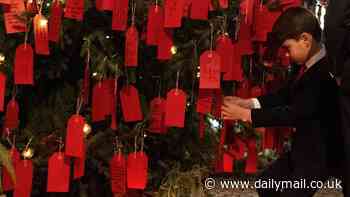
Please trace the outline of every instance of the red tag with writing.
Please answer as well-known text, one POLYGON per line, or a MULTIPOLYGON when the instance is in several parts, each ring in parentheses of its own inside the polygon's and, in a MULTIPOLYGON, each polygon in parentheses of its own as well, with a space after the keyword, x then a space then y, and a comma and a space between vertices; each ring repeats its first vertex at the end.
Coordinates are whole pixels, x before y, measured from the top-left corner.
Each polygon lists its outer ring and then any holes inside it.
POLYGON ((13 100, 12 98, 8 104, 7 103, 7 108, 5 118, 5 127, 10 129, 14 129, 18 127, 19 123, 19 106, 16 100, 13 97, 13 100))
POLYGON ((104 11, 104 10, 108 11, 112 11, 114 6, 114 1, 112 0, 96 0, 96 9, 100 11, 104 11))
POLYGON ((13 195, 15 197, 30 197, 31 195, 32 189, 33 169, 33 165, 31 160, 20 160, 17 164, 15 168, 16 176, 16 183, 13 195))
POLYGON ((232 42, 230 38, 226 35, 222 35, 217 39, 216 46, 216 52, 220 55, 221 65, 221 72, 227 72, 233 66, 234 54, 234 50, 232 42))
POLYGON ((48 28, 47 19, 42 15, 37 14, 34 18, 33 21, 34 30, 35 48, 35 52, 38 54, 45 55, 49 55, 49 49, 48 32, 48 28))
POLYGON ((233 171, 233 164, 234 158, 229 154, 225 152, 223 154, 223 171, 225 172, 232 173, 233 171))
POLYGON ((156 45, 158 44, 158 40, 159 32, 162 31, 163 27, 164 19, 164 13, 163 8, 157 5, 153 5, 149 7, 148 11, 147 30, 146 43, 149 45, 156 45))
POLYGON ((117 0, 119 1, 114 1, 113 13, 112 18, 112 29, 114 30, 125 31, 127 27, 128 15, 128 9, 129 1, 127 0, 117 0))
POLYGON ((138 32, 135 26, 130 26, 132 27, 129 27, 126 33, 125 55, 125 66, 130 67, 137 67, 138 63, 138 32))
POLYGON ((126 188, 127 172, 126 168, 127 170, 126 160, 123 154, 121 153, 119 153, 114 155, 110 162, 110 166, 111 186, 112 193, 117 193, 122 194, 126 193, 126 188))
POLYGON ((185 4, 184 0, 165 0, 164 9, 165 16, 164 27, 169 28, 176 28, 181 27, 181 22, 183 14, 183 12, 185 4))
POLYGON ((196 111, 203 114, 210 113, 212 108, 213 99, 214 93, 212 90, 204 89, 199 89, 199 94, 197 100, 196 111))
POLYGON ((249 139, 248 142, 247 146, 248 148, 248 157, 246 161, 246 165, 245 172, 248 173, 256 173, 257 169, 257 155, 256 140, 254 139, 249 139))
POLYGON ((64 17, 81 21, 83 20, 84 8, 84 0, 67 0, 65 10, 64 17))
POLYGON ((75 158, 74 161, 74 170, 73 179, 78 179, 84 176, 85 171, 85 167, 86 151, 85 146, 86 146, 84 142, 83 144, 83 148, 82 146, 83 152, 82 158, 75 158))
POLYGON ((127 160, 127 184, 128 188, 135 189, 145 189, 147 182, 148 173, 147 175, 148 168, 148 156, 143 152, 129 153, 127 160))
POLYGON ((158 36, 158 45, 157 56, 158 60, 167 60, 171 59, 172 56, 171 49, 173 45, 172 35, 172 31, 170 29, 162 28, 161 28, 158 36))
MULTIPOLYGON (((12 180, 9 172, 5 166, 3 166, 2 171, 2 183, 3 191, 9 191, 14 189, 14 184, 12 180)), ((15 170, 16 165, 20 160, 20 154, 15 147, 12 147, 10 151, 9 152, 12 164, 15 170)))
POLYGON ((4 102, 5 98, 6 84, 6 77, 7 79, 6 75, 1 72, 0 73, 0 111, 4 111, 4 102))
POLYGON ((14 83, 20 85, 18 84, 25 85, 32 85, 34 84, 33 75, 33 50, 30 44, 22 44, 17 47, 15 56, 14 65, 14 83))
POLYGON ((151 132, 158 133, 164 133, 166 132, 165 123, 165 111, 166 103, 165 99, 161 98, 162 97, 157 97, 152 100, 150 104, 151 117, 150 124, 149 128, 151 132))
POLYGON ((70 168, 69 159, 64 157, 64 153, 60 152, 56 152, 49 158, 48 165, 48 169, 47 188, 47 192, 69 192, 69 188, 70 168))
POLYGON ((24 1, 20 0, 11 0, 10 2, 9 9, 5 10, 4 11, 4 19, 6 31, 7 34, 14 33, 25 32, 26 27, 25 26, 25 22, 18 18, 25 10, 25 8, 24 1))
POLYGON ((130 85, 123 87, 120 92, 120 97, 122 109, 123 117, 124 117, 124 121, 129 122, 139 121, 143 119, 143 115, 141 109, 141 108, 138 91, 134 86, 130 85))
POLYGON ((82 116, 75 114, 70 117, 68 121, 65 148, 65 155, 73 157, 83 158, 83 151, 84 135, 83 130, 85 122, 84 118, 82 116))
POLYGON ((62 6, 59 0, 55 0, 51 8, 51 14, 49 20, 49 40, 53 42, 58 42, 59 40, 61 24, 62 20, 63 10, 62 6))
POLYGON ((192 0, 191 12, 191 16, 190 14, 191 19, 203 20, 207 20, 208 19, 209 5, 211 0, 192 0))
POLYGON ((113 107, 115 107, 115 103, 114 98, 115 100, 114 89, 115 83, 114 79, 107 79, 96 84, 93 89, 92 102, 92 121, 95 122, 105 120, 107 115, 111 115, 114 109, 113 107))
POLYGON ((171 89, 167 94, 166 106, 165 125, 168 127, 176 127, 183 128, 184 126, 185 117, 186 101, 186 93, 183 91, 179 89, 171 89))
POLYGON ((201 55, 200 60, 200 86, 198 86, 202 89, 220 89, 220 75, 221 61, 220 57, 218 53, 214 51, 206 51, 201 55))

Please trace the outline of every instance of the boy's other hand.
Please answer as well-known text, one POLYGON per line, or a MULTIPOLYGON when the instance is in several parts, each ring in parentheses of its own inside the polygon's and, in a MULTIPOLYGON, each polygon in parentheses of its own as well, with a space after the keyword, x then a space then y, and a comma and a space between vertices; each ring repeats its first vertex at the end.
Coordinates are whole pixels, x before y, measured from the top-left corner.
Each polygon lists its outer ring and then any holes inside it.
POLYGON ((249 109, 252 109, 253 107, 253 101, 250 99, 243 99, 239 97, 233 96, 227 96, 225 97, 224 98, 224 102, 238 105, 241 107, 249 109))

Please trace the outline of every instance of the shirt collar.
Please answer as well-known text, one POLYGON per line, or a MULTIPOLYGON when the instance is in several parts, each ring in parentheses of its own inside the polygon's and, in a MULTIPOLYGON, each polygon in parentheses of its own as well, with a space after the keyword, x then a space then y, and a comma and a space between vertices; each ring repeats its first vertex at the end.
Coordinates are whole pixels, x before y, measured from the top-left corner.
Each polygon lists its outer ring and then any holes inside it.
POLYGON ((320 60, 326 56, 326 49, 323 43, 321 46, 321 48, 319 52, 318 52, 314 55, 305 63, 306 69, 309 69, 310 68, 320 60))

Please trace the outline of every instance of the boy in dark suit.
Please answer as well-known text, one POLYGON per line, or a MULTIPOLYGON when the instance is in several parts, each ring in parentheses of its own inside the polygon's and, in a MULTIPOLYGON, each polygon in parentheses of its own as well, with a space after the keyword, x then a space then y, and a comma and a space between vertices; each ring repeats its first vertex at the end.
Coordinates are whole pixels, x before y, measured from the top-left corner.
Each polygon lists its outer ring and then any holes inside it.
POLYGON ((260 197, 310 197, 316 192, 318 188, 311 188, 312 181, 326 181, 334 172, 342 160, 341 145, 337 120, 339 116, 337 98, 338 91, 336 81, 331 73, 325 48, 321 43, 321 30, 318 21, 312 13, 301 7, 287 9, 277 20, 272 29, 269 45, 269 50, 275 54, 278 48, 282 47, 288 50, 291 61, 301 66, 299 74, 294 81, 275 93, 252 99, 242 99, 235 97, 225 97, 222 109, 223 118, 230 120, 242 120, 251 122, 254 127, 295 127, 296 131, 292 137, 292 150, 284 154, 258 177, 263 181, 287 181, 283 189, 276 192, 277 188, 257 188, 260 197), (311 186, 308 188, 291 188, 288 182, 305 180, 306 186, 311 186))

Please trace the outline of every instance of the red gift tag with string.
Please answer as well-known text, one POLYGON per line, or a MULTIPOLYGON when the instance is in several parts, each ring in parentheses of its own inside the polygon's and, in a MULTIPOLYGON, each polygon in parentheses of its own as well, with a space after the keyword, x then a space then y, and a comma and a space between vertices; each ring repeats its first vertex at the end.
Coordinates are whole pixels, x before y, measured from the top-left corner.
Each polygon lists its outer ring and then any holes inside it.
POLYGON ((209 5, 211 0, 192 0, 191 11, 191 16, 190 14, 191 19, 203 20, 207 20, 208 19, 209 5))
POLYGON ((256 140, 254 139, 249 139, 247 144, 248 150, 248 157, 246 161, 246 165, 245 172, 250 174, 252 173, 256 173, 257 169, 257 155, 256 140))
POLYGON ((16 49, 16 51, 14 63, 14 83, 19 85, 32 85, 34 84, 33 75, 33 50, 30 44, 20 44, 16 49))
POLYGON ((233 164, 234 158, 229 154, 225 152, 223 154, 223 172, 232 173, 233 171, 233 164))
POLYGON ((212 90, 204 89, 199 89, 199 94, 197 100, 196 111, 203 114, 210 113, 212 108, 213 99, 214 93, 212 90))
POLYGON ((184 126, 185 119, 186 99, 186 94, 184 91, 175 88, 175 89, 170 90, 167 94, 166 107, 165 121, 165 125, 168 127, 176 127, 183 128, 184 126))
MULTIPOLYGON (((3 166, 2 171, 2 183, 3 191, 10 191, 14 189, 14 184, 12 180, 9 172, 5 166, 3 166)), ((11 160, 11 162, 13 166, 14 169, 14 171, 17 164, 20 160, 20 154, 15 147, 12 147, 10 151, 9 152, 11 160)))
POLYGON ((114 79, 106 79, 96 84, 93 89, 92 104, 92 121, 95 122, 105 120, 107 115, 112 115, 112 113, 115 107, 115 103, 114 99, 115 99, 114 91, 114 87, 115 83, 114 79))
POLYGON ((33 169, 33 165, 31 160, 20 160, 16 165, 15 169, 16 177, 16 183, 13 195, 15 197, 30 197, 31 195, 32 189, 33 169))
POLYGON ((121 31, 125 31, 127 27, 128 15, 128 9, 129 1, 127 0, 117 0, 119 1, 114 1, 113 11, 112 20, 112 29, 115 30, 121 31))
POLYGON ((240 14, 241 12, 243 16, 244 14, 244 22, 249 25, 252 25, 253 23, 253 18, 254 12, 253 14, 255 1, 253 0, 243 0, 240 4, 240 14))
POLYGON ((138 63, 138 32, 135 26, 133 25, 130 27, 129 27, 126 33, 125 55, 125 66, 128 67, 137 67, 138 63))
POLYGON ((149 129, 150 129, 150 132, 157 133, 164 133, 166 132, 165 123, 165 111, 166 103, 165 99, 161 98, 162 97, 157 97, 152 100, 150 104, 151 117, 149 129))
POLYGON ((201 55, 200 60, 200 89, 220 89, 220 77, 221 61, 220 57, 218 53, 214 51, 206 51, 201 55))
POLYGON ((149 45, 156 45, 158 44, 158 40, 159 32, 162 31, 163 27, 164 19, 164 12, 162 7, 158 5, 151 5, 148 10, 147 30, 146 43, 149 45))
POLYGON ((4 9, 4 19, 6 32, 7 34, 14 33, 25 32, 26 28, 25 22, 18 17, 25 11, 25 8, 24 1, 20 0, 11 0, 9 5, 8 8, 10 9, 4 9))
POLYGON ((33 0, 29 1, 26 1, 25 8, 26 6, 26 11, 32 14, 37 14, 38 12, 38 6, 39 8, 37 1, 38 0, 33 0))
POLYGON ((36 54, 45 55, 49 55, 49 49, 48 32, 48 28, 47 19, 42 15, 38 14, 34 17, 33 21, 34 31, 35 48, 35 52, 36 54))
POLYGON ((49 40, 53 42, 58 42, 59 40, 61 25, 62 20, 63 10, 62 6, 59 0, 55 0, 51 8, 51 14, 49 20, 49 40))
POLYGON ((224 73, 224 77, 223 75, 224 80, 231 81, 233 80, 238 81, 242 81, 243 79, 242 61, 242 55, 239 53, 238 46, 237 44, 233 44, 233 62, 232 60, 233 65, 232 66, 228 68, 226 73, 224 73))
POLYGON ((82 158, 84 153, 83 151, 84 135, 83 130, 85 123, 85 121, 83 117, 78 114, 74 114, 69 118, 67 126, 67 130, 65 148, 65 154, 66 156, 82 158))
POLYGON ((83 144, 83 148, 82 146, 83 152, 83 154, 82 158, 75 158, 74 161, 74 170, 73 179, 78 179, 84 176, 85 171, 85 167, 86 151, 85 146, 86 146, 84 142, 83 144))
POLYGON ((275 22, 280 15, 281 13, 281 11, 270 11, 267 7, 263 5, 260 9, 256 9, 255 14, 255 21, 254 25, 255 31, 254 41, 256 41, 265 42, 267 39, 267 34, 272 31, 272 27, 275 22))
POLYGON ((226 35, 223 35, 219 36, 216 42, 216 52, 220 55, 221 65, 221 72, 226 72, 233 66, 234 54, 234 50, 232 42, 230 38, 226 35))
POLYGON ((160 60, 167 60, 171 59, 172 55, 171 49, 173 45, 172 34, 172 30, 168 29, 162 27, 158 35, 158 42, 157 59, 160 60))
POLYGON ((143 115, 141 109, 141 108, 138 91, 134 86, 130 85, 123 87, 120 92, 120 98, 124 120, 124 121, 128 122, 132 122, 139 121, 143 119, 143 115))
POLYGON ((112 11, 114 6, 114 3, 116 3, 112 0, 96 0, 96 9, 100 11, 112 11))
POLYGON ((87 105, 89 104, 90 88, 90 71, 88 63, 85 67, 84 71, 83 86, 83 93, 82 91, 83 96, 84 104, 87 105))
POLYGON ((49 158, 48 165, 48 169, 47 188, 47 192, 69 192, 69 188, 70 170, 70 166, 69 159, 64 157, 64 153, 60 152, 56 152, 49 158))
POLYGON ((148 157, 145 152, 139 151, 141 152, 134 152, 129 154, 127 160, 127 184, 128 188, 135 189, 145 189, 147 183, 148 171, 148 157))
POLYGON ((83 19, 84 11, 84 0, 67 0, 65 8, 64 17, 67 18, 74 19, 80 21, 84 20, 83 19))
POLYGON ((126 191, 127 170, 126 160, 123 154, 122 153, 118 153, 114 155, 110 162, 110 167, 111 185, 111 189, 112 193, 124 194, 126 191))
POLYGON ((189 1, 185 1, 184 5, 183 16, 184 18, 188 18, 190 16, 190 12, 191 8, 192 0, 187 0, 189 1))
POLYGON ((0 111, 4 111, 4 102, 5 98, 6 84, 6 77, 7 79, 6 75, 1 72, 0 73, 0 111))
POLYGON ((164 9, 164 15, 165 13, 164 20, 164 27, 169 28, 176 28, 181 27, 181 22, 183 14, 184 7, 185 5, 185 1, 183 0, 165 0, 164 9))
POLYGON ((19 106, 17 102, 13 97, 7 105, 7 108, 5 116, 5 127, 11 129, 13 129, 18 128, 19 122, 19 106))

